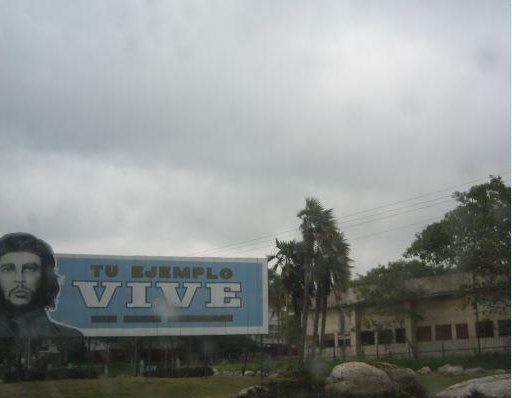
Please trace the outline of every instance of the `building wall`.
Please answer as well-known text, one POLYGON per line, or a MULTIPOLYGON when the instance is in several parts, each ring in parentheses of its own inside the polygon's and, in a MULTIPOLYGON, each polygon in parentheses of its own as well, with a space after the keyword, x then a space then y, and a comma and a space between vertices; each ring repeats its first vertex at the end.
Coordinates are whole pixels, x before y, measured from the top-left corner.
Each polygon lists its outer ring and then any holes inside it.
MULTIPOLYGON (((510 312, 493 312, 479 307, 478 319, 473 308, 460 293, 460 288, 467 280, 461 273, 441 276, 414 279, 410 281, 411 287, 421 287, 425 294, 411 303, 407 302, 401 303, 404 308, 413 308, 415 312, 420 315, 420 319, 411 319, 407 317, 393 317, 380 315, 372 308, 357 302, 357 295, 351 290, 338 303, 331 297, 329 301, 331 305, 327 312, 326 334, 333 336, 334 347, 327 341, 328 348, 324 349, 323 355, 380 357, 388 355, 399 356, 435 356, 467 354, 479 351, 510 351, 510 312), (379 344, 379 334, 383 338, 392 338, 383 344, 379 344), (480 322, 481 334, 479 339, 477 331, 477 322, 480 322), (342 307, 342 303, 350 304, 342 307)), ((308 326, 308 335, 312 335, 313 311, 308 326)))

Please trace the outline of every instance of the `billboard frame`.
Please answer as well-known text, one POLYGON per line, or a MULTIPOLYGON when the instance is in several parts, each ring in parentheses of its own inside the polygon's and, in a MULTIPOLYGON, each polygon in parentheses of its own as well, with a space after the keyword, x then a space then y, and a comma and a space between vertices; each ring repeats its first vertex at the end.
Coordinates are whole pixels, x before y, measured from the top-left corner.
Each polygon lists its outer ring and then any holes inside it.
MULTIPOLYGON (((74 259, 81 258, 110 260, 108 259, 119 260, 144 261, 172 261, 177 262, 181 261, 190 262, 197 261, 199 264, 203 262, 216 263, 252 263, 261 265, 262 285, 262 326, 246 326, 184 327, 173 328, 163 327, 125 328, 84 328, 80 329, 86 337, 142 337, 191 336, 214 335, 247 335, 268 334, 268 266, 266 258, 241 258, 207 257, 179 257, 163 256, 119 255, 81 254, 59 253, 55 253, 56 265, 56 272, 65 278, 67 276, 60 274, 59 260, 69 258, 74 259)), ((47 313, 51 317, 52 310, 47 313)))

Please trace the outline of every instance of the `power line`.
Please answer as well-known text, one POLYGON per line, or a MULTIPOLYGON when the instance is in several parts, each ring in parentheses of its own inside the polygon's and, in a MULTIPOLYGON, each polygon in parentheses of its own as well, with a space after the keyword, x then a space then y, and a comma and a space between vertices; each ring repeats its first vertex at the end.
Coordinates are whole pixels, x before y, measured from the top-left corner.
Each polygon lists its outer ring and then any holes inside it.
MULTIPOLYGON (((228 253, 233 252, 237 253, 242 252, 253 251, 264 248, 273 244, 276 238, 275 235, 269 235, 272 239, 265 238, 253 239, 254 240, 228 245, 220 248, 209 250, 210 254, 222 252, 220 253, 224 253, 226 248, 228 253), (263 240, 267 242, 260 242, 263 240)), ((396 211, 409 208, 409 210, 387 215, 383 217, 371 219, 357 223, 345 225, 344 223, 340 224, 343 230, 349 229, 355 227, 366 224, 379 221, 390 218, 436 206, 447 203, 452 201, 452 199, 440 201, 439 200, 445 198, 443 197, 435 199, 439 202, 417 208, 410 208, 419 204, 411 205, 378 213, 376 215, 384 214, 390 211, 396 211)), ((292 236, 299 233, 299 228, 295 228, 291 233, 282 234, 281 238, 288 236, 292 236)), ((433 200, 421 202, 422 203, 431 203, 433 200)), ((367 218, 370 216, 362 217, 362 219, 367 218)), ((349 221, 351 222, 357 220, 355 219, 349 221)))
MULTIPOLYGON (((443 214, 436 217, 433 217, 416 222, 385 230, 369 234, 354 237, 349 239, 351 241, 363 240, 371 237, 380 235, 414 226, 437 220, 445 214, 443 214)), ((274 249, 271 242, 263 246, 234 252, 229 255, 237 255, 249 252, 267 248, 274 249)))
POLYGON ((405 214, 424 209, 434 207, 438 205, 450 202, 452 202, 451 198, 450 200, 447 200, 418 208, 412 209, 398 213, 385 216, 380 218, 372 219, 362 222, 350 225, 344 226, 343 228, 345 229, 365 224, 383 220, 389 218, 405 214))
POLYGON ((256 242, 252 244, 258 244, 257 240, 258 241, 267 239, 272 238, 272 242, 275 240, 276 236, 291 236, 299 231, 299 227, 295 227, 295 228, 288 230, 282 232, 277 234, 272 234, 261 236, 261 237, 230 244, 216 248, 211 249, 207 249, 196 253, 189 256, 194 256, 205 253, 212 253, 216 252, 221 251, 227 248, 235 248, 239 246, 246 246, 247 244, 251 245, 250 242, 256 242))
MULTIPOLYGON (((356 226, 377 221, 434 206, 448 202, 449 201, 441 201, 448 196, 446 195, 398 208, 385 210, 380 212, 350 219, 353 216, 378 210, 394 205, 427 197, 439 193, 463 187, 488 178, 489 177, 482 177, 467 182, 442 189, 394 202, 378 206, 368 209, 354 212, 342 217, 342 224, 373 217, 390 212, 396 211, 417 206, 421 204, 429 203, 439 201, 438 203, 420 208, 383 217, 379 219, 372 219, 356 224, 344 226, 345 229, 356 226)), ((242 248, 246 246, 251 246, 259 244, 263 240, 267 240, 272 237, 272 243, 276 237, 285 236, 289 236, 300 230, 296 227, 276 233, 265 235, 255 238, 241 241, 222 246, 215 248, 202 250, 187 256, 195 256, 205 254, 210 254, 218 252, 228 248, 242 248)), ((506 175, 511 173, 507 171, 494 175, 506 175)))
MULTIPOLYGON (((276 234, 271 234, 248 240, 241 241, 216 248, 203 250, 192 255, 193 256, 207 253, 211 254, 228 249, 242 248, 246 246, 252 246, 260 243, 260 241, 272 238, 273 243, 277 235, 278 237, 291 236, 299 232, 299 227, 295 227, 295 228, 276 234)), ((350 222, 365 219, 390 212, 413 207, 425 203, 429 203, 447 198, 444 196, 442 197, 436 198, 426 201, 410 205, 400 208, 385 210, 372 215, 368 215, 347 221, 350 222)), ((356 224, 343 226, 347 228, 364 224, 399 215, 429 207, 446 202, 447 201, 443 201, 430 206, 426 206, 422 208, 414 209, 404 212, 372 220, 372 219, 356 224)))
POLYGON ((373 233, 360 236, 357 236, 349 239, 352 241, 355 241, 363 239, 363 240, 367 238, 387 233, 417 225, 422 224, 429 222, 434 221, 439 219, 439 215, 438 217, 434 217, 420 221, 397 227, 373 233))
MULTIPOLYGON (((462 184, 456 185, 439 190, 409 198, 390 203, 383 205, 378 206, 371 209, 362 210, 358 211, 352 213, 347 217, 375 210, 402 203, 409 201, 418 199, 430 196, 434 194, 453 190, 459 188, 466 186, 466 185, 475 183, 488 178, 488 176, 482 177, 466 182, 462 184)), ((491 175, 498 175, 498 176, 510 174, 509 170, 504 172, 499 173, 491 175)))

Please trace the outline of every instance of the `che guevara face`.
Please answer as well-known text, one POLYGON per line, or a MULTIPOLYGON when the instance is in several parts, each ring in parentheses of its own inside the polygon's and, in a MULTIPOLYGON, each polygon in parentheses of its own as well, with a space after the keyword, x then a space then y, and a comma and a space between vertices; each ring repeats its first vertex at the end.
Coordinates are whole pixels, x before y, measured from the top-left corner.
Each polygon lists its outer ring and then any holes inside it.
POLYGON ((28 252, 11 252, 0 256, 0 288, 6 301, 15 307, 25 306, 30 304, 37 292, 41 281, 42 273, 41 259, 38 255, 28 252))

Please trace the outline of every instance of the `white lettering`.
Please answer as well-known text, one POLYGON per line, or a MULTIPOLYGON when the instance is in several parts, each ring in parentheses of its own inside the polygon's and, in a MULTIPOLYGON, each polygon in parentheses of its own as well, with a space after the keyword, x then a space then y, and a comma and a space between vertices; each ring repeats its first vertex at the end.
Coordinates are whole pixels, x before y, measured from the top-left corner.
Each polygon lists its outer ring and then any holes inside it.
POLYGON ((182 299, 180 299, 177 289, 179 287, 179 283, 169 282, 157 282, 156 287, 161 289, 165 299, 167 303, 170 307, 177 307, 184 308, 189 307, 192 300, 197 290, 201 285, 201 283, 183 283, 184 289, 185 287, 185 292, 182 299))
POLYGON ((236 293, 241 291, 241 283, 207 283, 206 286, 210 289, 211 297, 210 303, 206 303, 206 307, 210 308, 229 307, 241 307, 241 299, 236 297, 236 293))
POLYGON ((104 288, 103 292, 99 300, 95 289, 98 285, 98 282, 90 281, 73 281, 72 285, 78 288, 87 307, 92 308, 107 308, 117 288, 123 284, 120 282, 101 282, 100 286, 104 288))
POLYGON ((127 308, 151 308, 151 303, 147 303, 147 288, 151 286, 151 282, 129 282, 125 285, 131 288, 132 294, 131 296, 132 298, 131 302, 127 303, 127 308))

